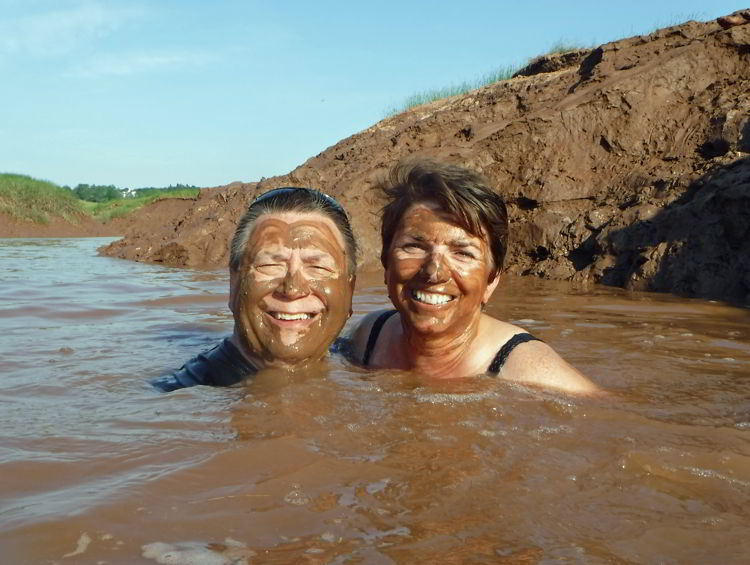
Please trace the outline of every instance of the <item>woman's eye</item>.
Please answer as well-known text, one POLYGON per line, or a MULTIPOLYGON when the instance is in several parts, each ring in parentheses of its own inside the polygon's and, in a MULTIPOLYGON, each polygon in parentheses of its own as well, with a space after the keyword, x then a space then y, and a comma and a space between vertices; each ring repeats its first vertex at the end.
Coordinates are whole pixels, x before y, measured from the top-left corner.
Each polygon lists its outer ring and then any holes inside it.
POLYGON ((471 252, 467 251, 457 251, 456 254, 462 257, 472 259, 476 259, 475 255, 471 252))

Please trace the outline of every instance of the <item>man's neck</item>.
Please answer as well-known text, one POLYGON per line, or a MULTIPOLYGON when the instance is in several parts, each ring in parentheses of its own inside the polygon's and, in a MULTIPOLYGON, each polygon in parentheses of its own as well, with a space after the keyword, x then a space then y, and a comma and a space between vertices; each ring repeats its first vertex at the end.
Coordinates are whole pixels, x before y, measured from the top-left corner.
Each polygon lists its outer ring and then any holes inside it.
POLYGON ((249 363, 253 365, 258 370, 269 368, 281 369, 288 371, 296 371, 307 367, 320 361, 320 359, 306 359, 302 361, 296 361, 293 363, 287 363, 279 359, 268 360, 259 355, 248 346, 246 341, 239 335, 238 335, 236 328, 231 337, 229 338, 231 342, 249 363))
POLYGON ((258 370, 265 368, 266 364, 263 359, 252 351, 247 345, 246 341, 242 337, 238 335, 236 327, 230 339, 230 341, 243 356, 246 360, 258 370))

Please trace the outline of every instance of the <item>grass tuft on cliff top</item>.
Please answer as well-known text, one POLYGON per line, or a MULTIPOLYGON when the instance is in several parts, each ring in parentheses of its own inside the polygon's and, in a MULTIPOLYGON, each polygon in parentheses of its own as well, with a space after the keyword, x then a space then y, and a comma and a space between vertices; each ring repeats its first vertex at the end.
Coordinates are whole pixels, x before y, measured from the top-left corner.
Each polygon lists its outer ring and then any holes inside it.
POLYGON ((406 98, 400 106, 388 109, 386 113, 386 117, 395 115, 417 106, 466 93, 480 88, 483 86, 510 79, 519 67, 511 66, 502 67, 479 77, 471 81, 466 81, 445 87, 423 91, 413 94, 406 98))
POLYGON ((99 203, 80 200, 72 190, 66 187, 61 187, 51 182, 35 179, 26 175, 0 173, 0 212, 15 218, 46 224, 53 218, 61 218, 74 224, 83 217, 88 216, 101 223, 105 223, 117 217, 126 215, 150 203, 167 198, 195 199, 199 195, 200 189, 184 188, 145 191, 145 195, 129 198, 121 198, 99 203))
POLYGON ((400 105, 391 107, 386 110, 385 117, 390 117, 406 111, 412 108, 435 101, 467 93, 485 86, 510 79, 514 73, 530 62, 546 55, 559 54, 589 48, 568 41, 558 40, 550 46, 548 50, 534 58, 529 59, 522 65, 509 65, 485 74, 473 80, 435 89, 431 89, 413 94, 405 99, 400 105))
POLYGON ((84 213, 81 203, 70 189, 64 188, 47 181, 40 180, 24 175, 1 173, 0 178, 0 212, 22 220, 29 220, 39 223, 48 223, 52 217, 59 217, 75 224, 84 213))

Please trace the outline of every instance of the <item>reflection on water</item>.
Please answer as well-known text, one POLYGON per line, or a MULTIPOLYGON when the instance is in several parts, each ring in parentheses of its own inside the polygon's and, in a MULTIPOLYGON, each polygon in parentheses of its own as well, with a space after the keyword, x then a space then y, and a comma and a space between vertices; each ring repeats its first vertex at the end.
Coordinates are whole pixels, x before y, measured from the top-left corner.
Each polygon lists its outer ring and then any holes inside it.
MULTIPOLYGON (((0 413, 0 548, 3 563, 551 563, 744 563, 750 550, 750 311, 720 304, 604 288, 576 289, 564 284, 512 278, 504 280, 489 313, 522 325, 540 337, 614 395, 605 400, 576 400, 486 378, 446 382, 395 372, 366 372, 335 358, 319 371, 292 375, 266 370, 250 385, 228 389, 192 388, 165 395, 152 390, 145 381, 174 367, 231 331, 225 274, 168 269, 95 256, 104 239, 0 240, 0 413)), ((378 276, 361 276, 355 303, 355 318, 387 304, 378 276)))

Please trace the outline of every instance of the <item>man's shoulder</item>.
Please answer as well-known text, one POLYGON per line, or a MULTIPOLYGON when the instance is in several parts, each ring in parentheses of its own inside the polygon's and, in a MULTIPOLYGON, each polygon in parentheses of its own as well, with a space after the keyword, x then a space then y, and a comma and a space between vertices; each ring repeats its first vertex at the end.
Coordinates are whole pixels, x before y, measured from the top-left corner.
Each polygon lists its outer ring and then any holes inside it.
POLYGON ((167 392, 181 388, 199 385, 218 386, 230 386, 241 382, 258 370, 250 363, 231 341, 228 337, 209 350, 200 354, 186 362, 182 367, 173 373, 151 381, 152 385, 161 390, 167 392))

